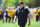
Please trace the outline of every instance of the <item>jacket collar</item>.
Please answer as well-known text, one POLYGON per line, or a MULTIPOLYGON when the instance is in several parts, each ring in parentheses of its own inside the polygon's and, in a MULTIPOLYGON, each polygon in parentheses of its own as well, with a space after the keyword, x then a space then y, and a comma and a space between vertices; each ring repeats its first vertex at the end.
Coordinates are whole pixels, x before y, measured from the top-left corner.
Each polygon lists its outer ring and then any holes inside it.
POLYGON ((24 5, 23 8, 19 8, 19 10, 23 10, 24 9, 24 5))

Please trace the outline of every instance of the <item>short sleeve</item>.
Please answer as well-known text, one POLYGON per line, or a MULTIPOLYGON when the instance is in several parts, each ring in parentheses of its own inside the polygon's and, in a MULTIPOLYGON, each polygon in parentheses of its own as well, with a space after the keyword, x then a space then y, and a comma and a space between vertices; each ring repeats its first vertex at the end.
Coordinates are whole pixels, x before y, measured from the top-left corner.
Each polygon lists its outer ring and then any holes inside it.
POLYGON ((28 9, 26 8, 25 10, 26 14, 29 14, 30 13, 28 9))

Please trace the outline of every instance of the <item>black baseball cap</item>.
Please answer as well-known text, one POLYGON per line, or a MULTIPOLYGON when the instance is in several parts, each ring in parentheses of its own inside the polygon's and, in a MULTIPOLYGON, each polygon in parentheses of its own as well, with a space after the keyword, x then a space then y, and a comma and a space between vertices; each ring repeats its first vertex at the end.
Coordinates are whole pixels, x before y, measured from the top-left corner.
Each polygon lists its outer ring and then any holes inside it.
POLYGON ((23 4, 24 4, 22 1, 18 3, 18 5, 23 4))

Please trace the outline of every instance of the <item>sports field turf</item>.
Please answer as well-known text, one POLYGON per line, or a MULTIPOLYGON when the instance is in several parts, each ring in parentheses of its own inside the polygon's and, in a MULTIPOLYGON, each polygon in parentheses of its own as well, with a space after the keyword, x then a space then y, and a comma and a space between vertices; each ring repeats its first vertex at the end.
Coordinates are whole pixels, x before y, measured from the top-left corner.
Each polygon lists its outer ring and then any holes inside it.
MULTIPOLYGON (((18 26, 18 20, 16 20, 15 24, 12 23, 1 23, 1 21, 0 21, 0 27, 20 27, 18 26)), ((27 22, 26 27, 40 27, 40 22, 39 22, 36 24, 36 21, 34 19, 31 19, 31 25, 30 26, 28 26, 28 22, 27 22)), ((28 21, 28 20, 27 20, 28 21)))

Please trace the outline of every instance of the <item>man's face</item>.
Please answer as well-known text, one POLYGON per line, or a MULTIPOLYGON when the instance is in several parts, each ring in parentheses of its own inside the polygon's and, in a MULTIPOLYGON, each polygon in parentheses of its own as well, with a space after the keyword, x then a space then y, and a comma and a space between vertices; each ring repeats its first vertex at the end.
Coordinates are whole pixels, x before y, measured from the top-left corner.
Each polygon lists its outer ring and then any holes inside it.
POLYGON ((19 7, 22 8, 23 8, 23 4, 20 4, 19 7))

